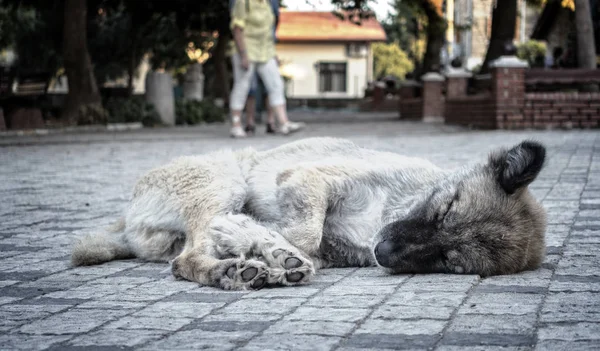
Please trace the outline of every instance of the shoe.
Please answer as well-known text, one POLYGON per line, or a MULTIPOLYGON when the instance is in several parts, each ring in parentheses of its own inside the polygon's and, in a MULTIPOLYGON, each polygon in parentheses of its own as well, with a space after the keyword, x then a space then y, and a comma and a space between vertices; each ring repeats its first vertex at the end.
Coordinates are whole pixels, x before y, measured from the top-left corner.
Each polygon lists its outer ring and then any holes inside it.
POLYGON ((276 132, 275 128, 274 128, 272 123, 267 123, 266 126, 266 133, 269 134, 275 134, 276 132))
POLYGON ((254 135, 255 133, 255 129, 256 129, 255 125, 247 125, 246 124, 245 131, 247 135, 249 134, 254 135))
POLYGON ((287 122, 287 123, 281 126, 279 132, 282 134, 287 135, 298 131, 304 128, 305 128, 306 124, 301 122, 287 122))
POLYGON ((246 137, 246 133, 245 132, 241 126, 235 126, 231 128, 230 133, 231 137, 234 138, 244 138, 246 137))

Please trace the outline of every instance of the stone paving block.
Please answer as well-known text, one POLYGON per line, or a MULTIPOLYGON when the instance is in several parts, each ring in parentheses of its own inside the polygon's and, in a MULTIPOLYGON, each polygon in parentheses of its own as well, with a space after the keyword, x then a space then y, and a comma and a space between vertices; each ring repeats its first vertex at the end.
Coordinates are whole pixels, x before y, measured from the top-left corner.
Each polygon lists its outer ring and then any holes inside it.
POLYGON ((528 351, 532 350, 530 346, 493 346, 489 345, 483 346, 463 346, 441 345, 434 350, 439 351, 528 351))
POLYGON ((536 313, 542 301, 543 295, 537 294, 511 293, 484 293, 471 296, 459 310, 458 314, 493 314, 522 315, 536 313))
POLYGON ((139 309, 148 305, 148 302, 121 301, 99 300, 91 301, 83 303, 77 306, 77 307, 82 309, 86 308, 95 309, 107 309, 130 310, 135 310, 139 309))
POLYGON ((339 308, 302 306, 300 307, 292 313, 285 316, 284 319, 285 320, 323 321, 348 322, 356 322, 364 318, 371 312, 369 309, 351 308, 339 308))
POLYGON ((158 317, 170 314, 176 316, 196 319, 204 316, 216 309, 224 306, 224 303, 200 303, 178 302, 157 302, 135 313, 134 316, 143 316, 158 317))
POLYGON ((69 306, 61 305, 43 305, 39 306, 35 305, 7 304, 0 306, 0 320, 19 320, 40 319, 61 311, 63 311, 69 308, 69 306))
POLYGON ((600 323, 587 323, 560 324, 549 324, 540 328, 538 335, 540 340, 554 340, 577 341, 596 340, 594 341, 600 342, 600 323))
MULTIPOLYGON (((183 327, 182 330, 196 330, 200 332, 204 331, 217 332, 234 332, 238 331, 249 332, 254 332, 258 333, 262 332, 269 327, 274 324, 272 321, 260 321, 256 320, 252 321, 207 321, 204 319, 195 321, 183 327)), ((255 318, 260 319, 260 316, 254 315, 255 318)))
POLYGON ((4 333, 7 332, 14 330, 23 325, 28 323, 28 320, 27 320, 4 319, 0 324, 0 332, 4 333))
POLYGON ((127 330, 131 329, 146 330, 153 330, 155 329, 160 330, 175 331, 192 322, 193 318, 185 318, 174 316, 167 317, 163 316, 159 317, 135 316, 130 316, 124 317, 116 321, 110 323, 105 326, 106 329, 122 329, 127 330))
POLYGON ((359 286, 347 284, 343 284, 344 279, 336 284, 322 291, 323 295, 343 296, 352 295, 359 295, 363 296, 368 295, 385 295, 391 293, 395 290, 395 286, 391 285, 364 286, 359 286))
POLYGON ((530 335, 535 332, 537 318, 537 314, 517 315, 477 315, 470 314, 466 315, 459 315, 452 321, 448 330, 450 332, 474 333, 481 334, 525 334, 530 335))
POLYGON ((348 295, 342 298, 338 296, 334 295, 318 295, 311 298, 306 302, 306 306, 340 307, 354 308, 355 307, 366 308, 374 306, 379 304, 385 299, 386 295, 371 295, 367 296, 353 295, 348 295))
POLYGON ((137 286, 130 284, 107 285, 84 285, 76 287, 75 288, 63 291, 53 292, 45 295, 45 297, 52 298, 62 299, 67 298, 86 299, 99 298, 109 295, 126 291, 137 286))
POLYGON ((475 284, 479 281, 479 277, 472 275, 445 275, 436 274, 432 275, 417 275, 411 278, 405 283, 401 287, 400 291, 418 290, 422 292, 433 292, 437 291, 442 292, 465 292, 471 288, 475 284))
POLYGON ((349 276, 344 278, 342 282, 344 285, 365 286, 372 286, 389 285, 396 286, 406 281, 410 277, 405 275, 389 275, 379 276, 361 275, 356 272, 349 276))
POLYGON ((21 350, 25 351, 36 350, 44 350, 55 344, 57 344, 69 339, 72 336, 51 336, 31 335, 25 336, 18 334, 5 334, 0 336, 0 348, 7 350, 21 350))
POLYGON ((326 336, 343 336, 351 332, 356 327, 356 323, 344 322, 335 322, 329 321, 325 322, 319 321, 281 321, 274 324, 264 331, 264 335, 273 334, 285 334, 289 335, 304 334, 310 334, 326 336))
POLYGON ((388 334, 354 334, 343 343, 344 347, 353 349, 382 350, 392 349, 395 350, 422 350, 431 349, 439 341, 439 336, 435 335, 402 335, 398 334, 394 335, 388 334))
POLYGON ((167 297, 162 300, 164 302, 185 302, 208 303, 225 303, 234 301, 239 299, 243 297, 249 293, 243 292, 216 293, 196 292, 196 290, 192 290, 188 292, 182 292, 176 293, 167 297))
POLYGON ((293 310, 306 300, 298 298, 278 299, 258 299, 244 299, 232 303, 223 308, 220 312, 223 313, 229 313, 270 314, 268 313, 277 314, 285 314, 293 310))
POLYGON ((415 319, 419 318, 428 319, 437 319, 446 320, 450 318, 455 309, 454 307, 428 306, 416 306, 394 305, 383 304, 376 309, 369 318, 376 319, 390 320, 395 319, 415 319))
POLYGON ((309 284, 310 287, 319 283, 325 283, 329 284, 334 283, 344 278, 346 276, 342 274, 332 274, 324 275, 319 271, 317 271, 317 273, 311 280, 309 284))
POLYGON ((501 334, 491 333, 481 334, 457 332, 446 332, 441 341, 440 345, 468 346, 489 347, 487 346, 516 347, 526 347, 530 348, 534 346, 536 342, 536 339, 534 335, 517 334, 501 334))
POLYGON ((307 298, 315 294, 321 290, 318 288, 306 286, 292 287, 286 287, 267 289, 261 289, 263 290, 249 292, 249 293, 242 296, 246 299, 259 298, 267 298, 265 299, 274 298, 307 298))
POLYGON ((392 305, 430 306, 454 307, 459 306, 466 297, 466 292, 446 292, 440 291, 426 292, 404 291, 405 288, 393 294, 386 302, 387 304, 392 305))
POLYGON ((533 271, 529 271, 511 275, 504 275, 487 277, 481 280, 481 285, 508 285, 513 286, 518 285, 523 286, 546 287, 549 285, 549 279, 552 275, 553 271, 544 268, 533 271))
POLYGON ((167 331, 153 330, 127 330, 101 329, 96 331, 76 337, 73 339, 69 340, 68 345, 77 346, 111 346, 115 348, 124 346, 127 347, 132 347, 142 345, 161 338, 166 335, 167 331))
POLYGON ((56 314, 44 319, 35 321, 20 328, 20 332, 31 334, 76 334, 88 332, 97 327, 128 312, 126 311, 108 310, 74 309, 62 313, 56 314))
POLYGON ((552 340, 542 340, 537 343, 535 350, 538 351, 581 351, 598 350, 598 340, 578 340, 574 341, 552 340))
POLYGON ((388 320, 378 319, 368 319, 354 332, 357 334, 392 334, 415 335, 434 335, 442 332, 448 322, 444 320, 422 319, 392 319, 388 320))
POLYGON ((18 297, 2 296, 0 296, 0 305, 2 305, 13 302, 20 300, 22 299, 18 297))
POLYGON ((201 334, 195 330, 190 330, 186 331, 181 331, 169 336, 166 338, 149 344, 138 350, 146 351, 155 350, 159 351, 170 350, 188 350, 192 351, 204 349, 217 350, 231 350, 236 348, 248 340, 257 333, 249 332, 201 332, 201 334))
POLYGON ((273 335, 263 335, 254 339, 253 339, 246 345, 239 350, 250 351, 277 350, 294 350, 319 351, 332 350, 334 346, 340 342, 341 338, 332 336, 304 335, 294 335, 290 337, 281 337, 274 340, 273 335))
POLYGON ((205 322, 222 322, 249 323, 257 321, 262 322, 276 321, 282 318, 282 314, 258 314, 236 313, 229 312, 221 313, 222 310, 217 313, 214 313, 209 315, 202 320, 205 322))

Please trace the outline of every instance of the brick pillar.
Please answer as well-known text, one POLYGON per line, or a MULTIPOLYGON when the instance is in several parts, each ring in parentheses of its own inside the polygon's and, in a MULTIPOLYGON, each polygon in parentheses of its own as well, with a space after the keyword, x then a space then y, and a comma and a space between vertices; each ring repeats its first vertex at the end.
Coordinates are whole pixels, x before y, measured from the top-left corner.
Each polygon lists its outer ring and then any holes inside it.
POLYGON ((418 90, 422 87, 419 83, 413 80, 406 80, 401 83, 399 90, 399 115, 401 119, 408 119, 413 120, 422 118, 421 113, 421 99, 418 95, 418 90))
POLYGON ((422 118, 423 122, 444 122, 444 116, 445 108, 443 92, 444 80, 446 79, 441 75, 433 71, 422 76, 423 86, 423 93, 422 118))
POLYGON ((446 73, 446 99, 450 99, 458 97, 462 97, 467 95, 468 80, 471 76, 471 74, 461 67, 460 69, 452 69, 446 73))
POLYGON ((519 59, 515 56, 502 56, 490 64, 492 75, 492 96, 495 113, 496 128, 503 129, 518 129, 532 126, 532 121, 525 121, 523 112, 525 99, 525 84, 524 80, 525 72, 528 66, 527 62, 519 59))

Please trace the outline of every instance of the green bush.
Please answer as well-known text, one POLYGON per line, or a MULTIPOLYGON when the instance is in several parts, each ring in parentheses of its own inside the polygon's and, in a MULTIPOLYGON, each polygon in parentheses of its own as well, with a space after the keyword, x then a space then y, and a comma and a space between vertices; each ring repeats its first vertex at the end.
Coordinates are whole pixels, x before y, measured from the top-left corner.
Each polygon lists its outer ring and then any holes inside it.
POLYGON ((543 59, 546 53, 546 45, 544 42, 532 40, 529 41, 522 43, 517 46, 517 56, 521 59, 527 61, 531 67, 539 66, 540 62, 540 57, 542 66, 544 61, 543 59))
POLYGON ((392 43, 388 44, 382 43, 373 43, 374 66, 375 76, 379 78, 386 76, 393 76, 399 79, 404 79, 406 74, 407 73, 413 71, 414 67, 413 62, 409 59, 407 54, 401 49, 398 43, 392 43))
POLYGON ((110 98, 103 104, 108 114, 108 123, 127 123, 140 122, 145 126, 153 126, 161 123, 160 117, 152 105, 146 102, 142 96, 136 96, 128 98, 110 98))
POLYGON ((176 110, 176 124, 180 124, 195 125, 203 122, 206 123, 223 122, 225 119, 225 110, 215 105, 212 100, 194 101, 192 100, 178 99, 175 106, 176 110))

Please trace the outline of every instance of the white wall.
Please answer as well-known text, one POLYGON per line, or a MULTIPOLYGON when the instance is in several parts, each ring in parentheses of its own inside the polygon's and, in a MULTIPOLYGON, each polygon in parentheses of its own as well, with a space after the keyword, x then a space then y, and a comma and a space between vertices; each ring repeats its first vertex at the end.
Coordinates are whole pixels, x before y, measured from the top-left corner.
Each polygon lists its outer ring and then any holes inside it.
POLYGON ((346 54, 346 44, 321 44, 317 43, 311 44, 305 44, 279 43, 277 46, 277 54, 282 61, 289 64, 289 71, 295 73, 293 78, 288 84, 288 97, 293 98, 362 98, 367 84, 367 75, 370 70, 368 63, 373 61, 366 58, 349 58, 346 54), (334 92, 322 93, 319 92, 319 76, 317 68, 319 62, 343 62, 347 63, 347 81, 345 93, 334 92))

